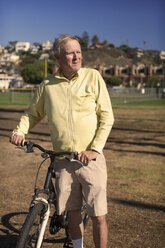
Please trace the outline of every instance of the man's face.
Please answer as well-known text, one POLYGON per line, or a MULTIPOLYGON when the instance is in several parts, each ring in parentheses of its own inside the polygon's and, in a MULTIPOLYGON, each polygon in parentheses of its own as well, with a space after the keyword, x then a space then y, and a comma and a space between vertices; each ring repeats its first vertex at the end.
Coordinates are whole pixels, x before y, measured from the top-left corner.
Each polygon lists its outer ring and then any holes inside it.
POLYGON ((72 76, 81 68, 81 64, 82 58, 81 49, 80 45, 77 40, 70 40, 66 42, 61 48, 60 54, 58 60, 59 64, 61 69, 64 74, 64 75, 69 76, 69 75, 72 76))

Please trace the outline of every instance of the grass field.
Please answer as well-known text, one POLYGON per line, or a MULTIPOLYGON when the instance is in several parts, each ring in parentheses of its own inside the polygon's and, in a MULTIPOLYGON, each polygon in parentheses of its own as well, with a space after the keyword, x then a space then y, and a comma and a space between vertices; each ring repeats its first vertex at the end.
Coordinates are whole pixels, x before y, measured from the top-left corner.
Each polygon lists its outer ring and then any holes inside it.
MULTIPOLYGON (((108 248, 164 248, 165 240, 165 221, 164 217, 165 207, 165 116, 164 99, 153 100, 144 101, 138 101, 135 105, 127 103, 121 105, 113 104, 115 123, 104 149, 104 153, 107 161, 108 177, 108 186, 107 190, 108 200, 108 212, 107 219, 109 230, 108 248)), ((0 106, 0 145, 1 149, 0 158, 0 214, 1 218, 0 227, 0 248, 14 248, 16 244, 19 231, 21 227, 21 218, 24 217, 27 211, 33 190, 34 180, 34 175, 37 170, 37 166, 41 159, 38 152, 31 154, 26 154, 21 150, 17 149, 9 143, 9 137, 12 131, 16 126, 25 107, 11 106, 0 106)), ((48 149, 52 149, 46 118, 27 135, 28 139, 40 144, 48 149)), ((90 221, 85 232, 84 248, 93 248, 91 224, 90 221)), ((49 242, 44 243, 43 248, 54 247, 62 248, 61 244, 55 244, 51 242, 52 236, 49 242)), ((40 177, 44 178, 46 168, 43 168, 40 177)))
POLYGON ((7 91, 9 92, 0 93, 0 106, 5 106, 16 105, 20 106, 18 105, 29 105, 34 94, 34 92, 33 91, 25 92, 21 92, 7 91))
MULTIPOLYGON (((140 96, 126 95, 117 95, 113 96, 112 94, 111 98, 112 104, 115 105, 135 106, 165 106, 165 99, 148 98, 146 95, 146 97, 139 95, 140 96)), ((0 106, 8 106, 12 105, 17 106, 25 106, 29 105, 31 101, 34 94, 34 91, 30 91, 26 92, 22 91, 23 92, 15 91, 10 91, 3 93, 1 91, 0 96, 0 106)))
POLYGON ((125 100, 124 97, 122 101, 121 102, 121 98, 115 99, 115 101, 112 97, 111 100, 112 98, 112 103, 113 105, 117 105, 122 106, 120 105, 129 106, 165 106, 165 99, 136 99, 138 100, 129 99, 125 100))

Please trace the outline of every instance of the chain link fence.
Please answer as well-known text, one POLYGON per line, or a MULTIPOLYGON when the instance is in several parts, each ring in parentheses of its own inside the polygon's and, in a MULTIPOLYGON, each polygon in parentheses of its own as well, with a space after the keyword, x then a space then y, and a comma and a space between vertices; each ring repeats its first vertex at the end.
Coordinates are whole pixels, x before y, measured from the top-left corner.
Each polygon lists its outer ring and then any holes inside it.
MULTIPOLYGON (((130 102, 140 101, 143 100, 156 99, 162 98, 163 94, 163 89, 161 88, 142 88, 140 89, 134 88, 114 87, 108 87, 108 91, 111 97, 112 104, 120 104, 130 102)), ((17 88, 19 89, 13 88, 9 89, 6 90, 1 88, 0 92, 0 105, 29 105, 33 97, 35 90, 35 88, 23 89, 17 88)))
POLYGON ((116 87, 108 87, 108 91, 111 97, 112 103, 113 104, 118 104, 139 101, 155 99, 159 99, 162 98, 163 94, 163 89, 159 87, 160 88, 139 88, 141 89, 134 88, 116 87))
POLYGON ((36 89, 34 88, 25 89, 21 88, 10 88, 8 89, 1 89, 0 92, 0 105, 29 105, 33 97, 34 93, 36 89))

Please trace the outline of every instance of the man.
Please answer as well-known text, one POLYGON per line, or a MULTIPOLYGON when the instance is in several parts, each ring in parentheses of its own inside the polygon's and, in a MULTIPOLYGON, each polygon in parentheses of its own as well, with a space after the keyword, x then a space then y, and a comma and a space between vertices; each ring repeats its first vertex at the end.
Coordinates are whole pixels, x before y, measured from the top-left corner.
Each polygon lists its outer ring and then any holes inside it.
POLYGON ((104 82, 99 72, 93 69, 81 68, 82 57, 80 44, 75 37, 68 35, 63 35, 54 42, 55 56, 59 64, 59 69, 56 74, 50 76, 42 82, 37 90, 32 103, 26 113, 21 119, 19 124, 11 137, 11 142, 16 145, 20 145, 22 140, 31 128, 32 128, 42 119, 47 115, 51 136, 53 146, 56 151, 78 151, 78 158, 84 165, 88 164, 88 166, 80 166, 79 163, 74 163, 59 159, 55 168, 56 178, 56 186, 58 194, 58 208, 60 215, 66 208, 68 212, 69 228, 74 248, 83 247, 83 226, 81 220, 81 212, 82 198, 84 198, 87 204, 87 210, 92 219, 93 229, 93 237, 96 248, 105 248, 107 243, 108 230, 106 220, 107 207, 106 194, 106 185, 107 177, 105 160, 102 151, 114 121, 109 95, 104 82))

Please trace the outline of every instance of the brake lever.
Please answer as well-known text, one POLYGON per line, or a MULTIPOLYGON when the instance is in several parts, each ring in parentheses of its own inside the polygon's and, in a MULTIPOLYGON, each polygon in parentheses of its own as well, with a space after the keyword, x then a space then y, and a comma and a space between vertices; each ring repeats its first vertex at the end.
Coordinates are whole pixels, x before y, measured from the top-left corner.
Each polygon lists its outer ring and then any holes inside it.
POLYGON ((26 153, 33 153, 34 151, 33 147, 33 143, 29 142, 28 142, 25 149, 24 149, 26 153))
POLYGON ((16 148, 22 149, 27 153, 33 153, 34 151, 33 147, 33 143, 32 142, 28 142, 22 141, 21 146, 17 146, 16 148))

